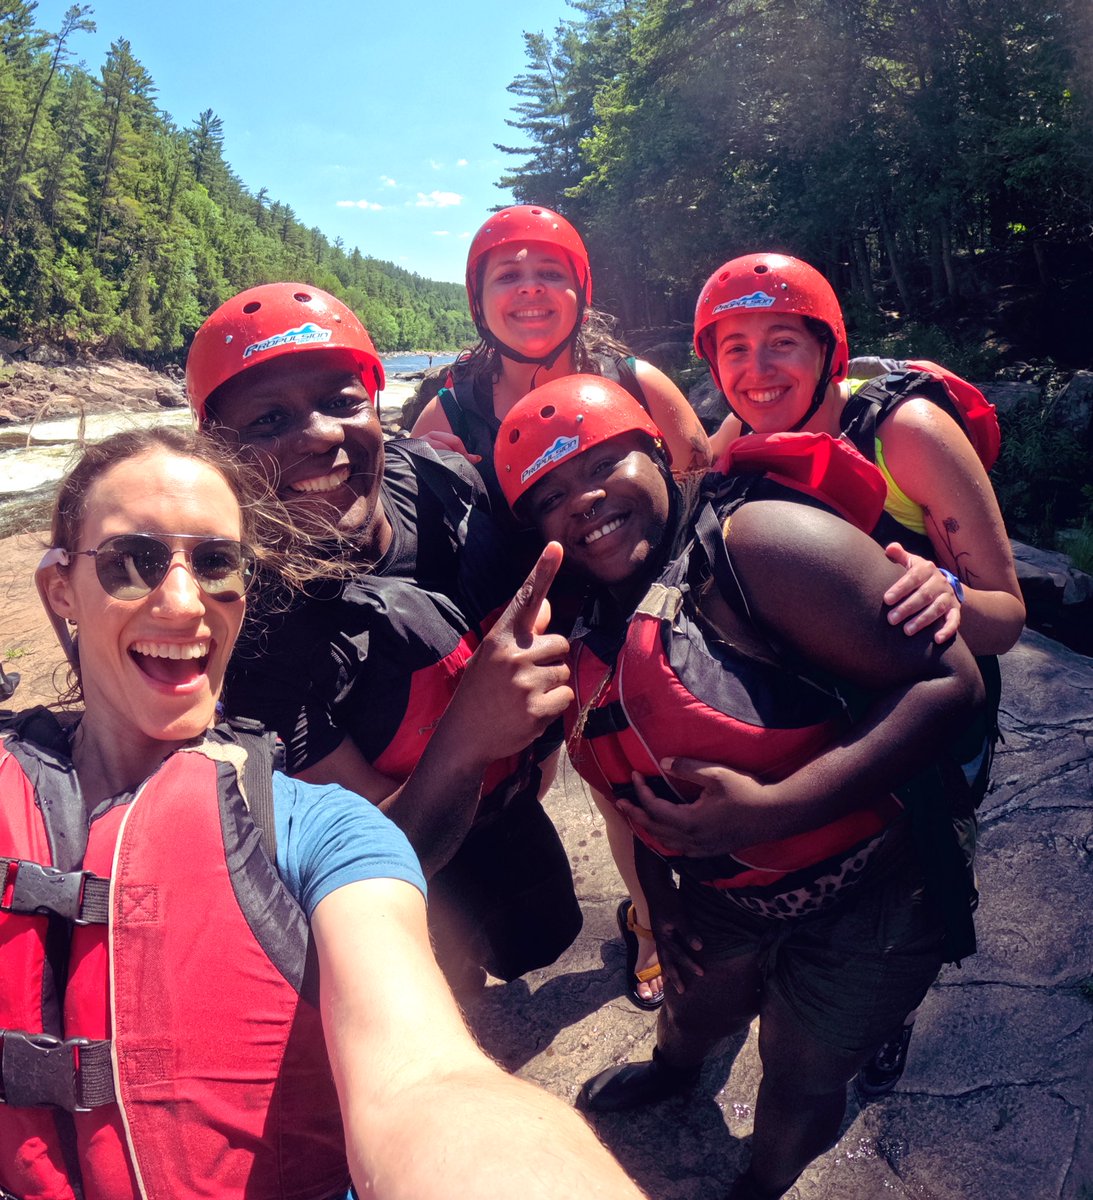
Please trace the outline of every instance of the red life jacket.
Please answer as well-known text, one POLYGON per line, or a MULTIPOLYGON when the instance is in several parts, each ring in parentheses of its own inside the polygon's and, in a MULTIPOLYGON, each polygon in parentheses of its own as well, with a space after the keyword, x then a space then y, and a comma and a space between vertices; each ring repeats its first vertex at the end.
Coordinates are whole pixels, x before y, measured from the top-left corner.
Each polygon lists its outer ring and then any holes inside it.
MULTIPOLYGON (((482 639, 450 598, 396 578, 366 576, 344 587, 343 594, 371 625, 366 669, 358 672, 332 706, 337 720, 375 769, 403 783, 415 768, 456 691, 470 659, 482 639)), ((485 771, 477 820, 498 811, 518 798, 525 800, 536 795, 540 776, 534 745, 517 754, 493 761, 485 771)), ((499 613, 494 611, 479 622, 483 635, 491 628, 499 613)))
MULTIPOLYGON (((0 1106, 0 1187, 22 1200, 163 1200, 202 1196, 322 1200, 345 1193, 349 1181, 340 1115, 317 1008, 301 997, 308 933, 306 919, 260 847, 260 836, 246 809, 242 771, 247 751, 220 733, 171 755, 138 790, 97 807, 88 827, 63 735, 40 741, 17 730, 0 744, 0 857, 6 860, 0 916, 0 1028, 4 1028, 4 1090, 9 1102, 0 1106), (68 1055, 67 1088, 91 1107, 74 1113, 40 1102, 45 1083, 20 1070, 23 1059, 40 1068, 44 1058, 21 1033, 92 1039, 87 1055, 107 1047, 112 1065, 85 1094, 83 1051, 77 1049, 74 1072, 71 1041, 51 1050, 55 1060, 68 1055), (43 878, 36 865, 57 869, 87 890, 109 880, 108 902, 90 924, 69 925, 65 904, 50 900, 42 913, 27 903, 27 885, 43 878)), ((65 1071, 47 1071, 55 1087, 65 1071)))
MULTIPOLYGON (((742 604, 721 585, 713 556, 724 549, 719 520, 764 485, 765 494, 823 500, 867 529, 876 521, 883 503, 884 483, 879 473, 848 446, 823 434, 752 435, 735 442, 729 454, 736 476, 710 480, 705 531, 699 516, 694 540, 659 574, 630 618, 620 647, 592 631, 578 643, 574 656, 574 683, 582 728, 569 747, 576 768, 591 785, 609 796, 632 796, 631 771, 638 771, 656 794, 681 802, 693 798, 693 786, 661 771, 660 760, 680 756, 723 763, 770 781, 783 778, 839 737, 849 725, 842 699, 831 682, 803 676, 797 665, 777 653, 759 656, 738 651, 721 640, 701 613, 695 597, 696 567, 705 560, 726 601, 739 611, 742 604)), ((633 831, 677 869, 720 889, 748 909, 773 917, 794 917, 819 908, 858 877, 901 805, 888 794, 839 819, 802 834, 710 858, 674 857, 638 827, 633 831)))
POLYGON ((990 471, 999 456, 1001 436, 996 410, 979 389, 947 368, 929 360, 874 360, 851 360, 850 373, 853 379, 855 362, 879 364, 882 371, 854 391, 844 408, 842 416, 843 433, 870 461, 874 461, 874 431, 889 415, 899 401, 912 396, 924 397, 948 413, 964 431, 986 471, 990 471))

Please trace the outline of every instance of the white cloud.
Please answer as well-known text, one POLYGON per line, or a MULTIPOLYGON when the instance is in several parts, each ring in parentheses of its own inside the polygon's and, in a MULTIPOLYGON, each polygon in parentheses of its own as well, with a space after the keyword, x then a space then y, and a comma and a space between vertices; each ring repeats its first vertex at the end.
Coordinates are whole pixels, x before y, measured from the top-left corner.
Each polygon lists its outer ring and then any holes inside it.
POLYGON ((450 231, 446 230, 433 230, 433 236, 440 237, 447 237, 451 236, 450 231))
POLYGON ((456 167, 463 168, 469 165, 468 159, 462 158, 456 161, 456 167))
POLYGON ((457 236, 459 240, 467 240, 471 238, 472 234, 470 231, 461 231, 457 236))
POLYGON ((438 171, 444 169, 444 164, 438 160, 430 159, 429 161, 429 165, 434 171, 438 171))
POLYGON ((384 206, 367 200, 362 199, 360 200, 340 200, 336 201, 336 206, 340 208, 357 208, 369 211, 381 211, 384 206))
POLYGON ((433 208, 433 207, 442 208, 461 205, 463 199, 462 195, 448 191, 435 190, 427 194, 421 192, 417 193, 417 199, 414 203, 416 207, 433 208))
POLYGON ((380 175, 380 182, 386 187, 393 188, 397 186, 396 181, 392 178, 385 175, 380 175))

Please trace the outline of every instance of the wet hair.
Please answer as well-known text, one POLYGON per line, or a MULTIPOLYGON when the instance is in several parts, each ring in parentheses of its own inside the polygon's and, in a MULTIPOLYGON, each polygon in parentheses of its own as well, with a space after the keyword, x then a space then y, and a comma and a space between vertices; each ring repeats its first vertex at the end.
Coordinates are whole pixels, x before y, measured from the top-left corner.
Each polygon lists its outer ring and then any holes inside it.
POLYGON ((194 432, 170 427, 156 427, 123 431, 86 448, 77 463, 61 483, 54 507, 51 525, 51 545, 75 553, 79 548, 90 490, 96 481, 114 467, 142 455, 160 451, 204 463, 223 478, 239 503, 242 515, 242 540, 251 544, 258 539, 255 516, 261 493, 256 487, 252 472, 210 440, 194 432))

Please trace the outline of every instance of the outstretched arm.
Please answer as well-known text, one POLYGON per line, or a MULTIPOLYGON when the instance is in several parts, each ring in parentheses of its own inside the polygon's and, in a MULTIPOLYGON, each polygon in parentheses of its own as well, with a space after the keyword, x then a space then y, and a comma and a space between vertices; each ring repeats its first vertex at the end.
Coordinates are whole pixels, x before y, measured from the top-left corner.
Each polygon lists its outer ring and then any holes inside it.
POLYGON ((326 1039, 340 1099, 352 1174, 359 1194, 383 1200, 497 1200, 587 1197, 608 1200, 639 1200, 641 1195, 574 1110, 535 1086, 505 1074, 472 1042, 429 948, 424 901, 410 884, 380 879, 352 883, 330 893, 317 906, 312 921, 320 965, 320 993, 326 1039), (382 962, 382 970, 361 971, 362 962, 382 962))
POLYGON ((707 470, 711 463, 709 442, 700 421, 683 394, 665 374, 648 362, 638 359, 635 365, 635 373, 644 395, 651 416, 663 435, 672 459, 672 472, 678 476, 707 470))

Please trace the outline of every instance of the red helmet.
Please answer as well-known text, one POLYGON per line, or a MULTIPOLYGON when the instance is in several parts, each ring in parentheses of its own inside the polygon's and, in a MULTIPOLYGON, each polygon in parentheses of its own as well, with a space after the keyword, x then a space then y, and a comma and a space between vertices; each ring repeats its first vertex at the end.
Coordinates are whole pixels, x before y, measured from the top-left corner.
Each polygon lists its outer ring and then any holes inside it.
POLYGON ((580 235, 570 222, 556 212, 540 206, 519 205, 506 208, 492 215, 480 228, 472 241, 468 254, 466 272, 466 285, 472 317, 481 335, 487 337, 479 299, 479 267, 485 255, 494 248, 510 243, 531 241, 549 244, 565 252, 572 264, 580 296, 583 292, 583 307, 591 306, 592 292, 591 269, 587 250, 580 235))
POLYGON ((556 379, 526 394, 507 414, 501 424, 494 447, 495 470, 510 508, 537 482, 566 459, 623 433, 642 432, 659 444, 668 458, 660 431, 643 407, 618 383, 600 376, 575 374, 556 379))
POLYGON ((307 284, 281 282, 247 289, 221 305, 197 331, 186 361, 186 383, 188 396, 199 423, 203 421, 208 397, 226 381, 248 369, 282 355, 321 350, 341 350, 360 369, 362 381, 374 402, 385 382, 384 371, 369 334, 357 316, 340 299, 307 284))
POLYGON ((839 382, 847 376, 849 352, 844 320, 839 303, 829 283, 817 270, 801 260, 778 254, 762 253, 736 258, 719 267, 705 283, 696 306, 694 333, 695 353, 707 362, 716 384, 721 388, 714 336, 715 324, 728 312, 747 311, 778 312, 813 318, 823 323, 831 333, 833 346, 824 387, 829 382, 839 382))

